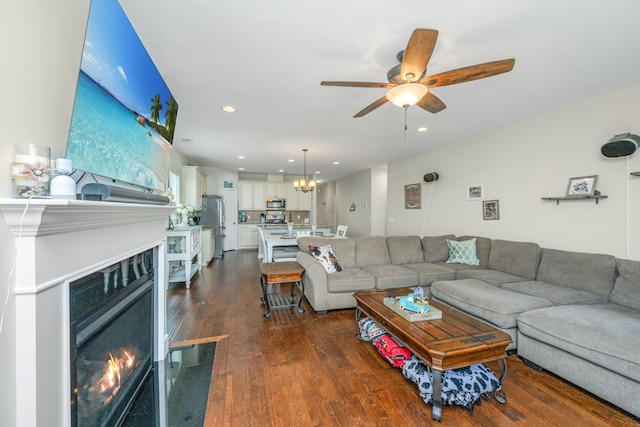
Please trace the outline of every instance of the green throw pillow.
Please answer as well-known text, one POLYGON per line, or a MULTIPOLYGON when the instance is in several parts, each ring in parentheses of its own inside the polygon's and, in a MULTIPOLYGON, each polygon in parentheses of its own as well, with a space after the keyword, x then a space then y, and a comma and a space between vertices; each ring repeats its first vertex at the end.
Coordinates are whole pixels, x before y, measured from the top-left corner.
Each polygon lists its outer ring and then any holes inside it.
POLYGON ((476 254, 476 239, 472 237, 472 239, 464 241, 447 240, 447 244, 449 249, 449 257, 446 263, 454 263, 472 265, 479 265, 479 260, 476 254))

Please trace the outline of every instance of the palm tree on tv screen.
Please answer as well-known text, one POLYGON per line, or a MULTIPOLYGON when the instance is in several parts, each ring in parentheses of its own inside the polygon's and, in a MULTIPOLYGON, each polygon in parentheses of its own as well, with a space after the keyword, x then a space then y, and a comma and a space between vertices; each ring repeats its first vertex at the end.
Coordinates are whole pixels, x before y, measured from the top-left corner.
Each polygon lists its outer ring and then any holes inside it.
POLYGON ((168 133, 167 138, 168 142, 172 142, 175 124, 176 124, 177 116, 178 105, 172 95, 166 103, 168 110, 165 111, 165 117, 167 132, 168 133))
POLYGON ((156 94, 152 99, 151 97, 151 102, 153 103, 151 107, 151 119, 155 122, 157 123, 159 119, 160 115, 160 111, 163 107, 161 102, 161 98, 160 94, 156 94))

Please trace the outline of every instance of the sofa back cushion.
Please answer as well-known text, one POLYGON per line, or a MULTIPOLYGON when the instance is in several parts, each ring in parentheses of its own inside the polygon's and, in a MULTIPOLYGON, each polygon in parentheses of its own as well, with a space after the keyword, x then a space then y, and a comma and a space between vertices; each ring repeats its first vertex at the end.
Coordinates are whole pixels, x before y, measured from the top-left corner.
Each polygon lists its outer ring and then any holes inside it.
POLYGON ((606 297, 613 288, 616 277, 616 260, 614 256, 608 255, 583 253, 543 248, 541 252, 541 260, 536 279, 541 281, 582 290, 606 297))
POLYGON ((618 275, 615 281, 613 289, 609 297, 610 302, 637 310, 640 310, 640 261, 627 260, 623 259, 617 259, 617 265, 618 275))
POLYGON ((461 241, 467 241, 473 238, 477 239, 476 240, 476 255, 479 261, 479 265, 478 268, 488 268, 489 258, 491 250, 492 239, 484 237, 472 236, 460 236, 455 239, 461 241))
POLYGON ((455 235, 449 234, 450 235, 436 236, 424 236, 422 239, 423 256, 424 262, 431 263, 442 262, 446 262, 449 256, 449 252, 447 242, 447 240, 455 239, 455 235))
POLYGON ((353 268, 356 266, 355 255, 355 250, 356 246, 355 239, 351 238, 330 238, 311 236, 298 237, 297 241, 298 247, 305 252, 310 253, 310 246, 319 247, 330 245, 336 258, 343 268, 353 268))
POLYGON ((409 264, 422 263, 424 262, 421 239, 416 235, 412 235, 408 236, 388 236, 386 239, 387 246, 392 265, 393 264, 409 264))
POLYGON ((359 268, 369 266, 391 264, 390 258, 385 237, 379 236, 371 236, 369 237, 361 237, 355 238, 356 244, 356 266, 359 268))
POLYGON ((489 257, 488 268, 533 280, 536 278, 539 263, 540 247, 536 243, 499 240, 492 240, 491 249, 489 257))

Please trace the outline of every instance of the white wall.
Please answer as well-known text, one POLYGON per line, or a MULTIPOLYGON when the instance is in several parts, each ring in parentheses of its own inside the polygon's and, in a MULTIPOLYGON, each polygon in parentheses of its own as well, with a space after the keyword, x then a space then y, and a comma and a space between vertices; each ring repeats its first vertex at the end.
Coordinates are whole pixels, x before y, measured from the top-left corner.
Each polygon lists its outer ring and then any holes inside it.
MULTIPOLYGON (((22 0, 3 3, 3 11, 0 15, 0 48, 3 64, 0 82, 0 116, 2 120, 2 136, 0 143, 0 197, 12 197, 11 164, 14 143, 29 143, 50 146, 53 159, 64 155, 69 129, 90 3, 90 0, 58 0, 52 1, 22 0)), ((15 372, 15 359, 16 337, 11 331, 15 329, 15 299, 10 295, 0 339, 0 364, 3 368, 3 378, 0 382, 0 426, 15 426, 15 375, 4 375, 15 372)), ((0 235, 0 298, 3 304, 13 282, 9 278, 9 261, 13 260, 14 250, 14 239, 3 230, 0 235)))
POLYGON ((393 162, 388 166, 388 234, 407 234, 436 235, 448 233, 467 234, 522 241, 534 241, 545 247, 587 252, 606 253, 621 257, 640 259, 640 179, 629 175, 633 171, 640 171, 640 153, 624 159, 607 159, 600 154, 600 147, 615 134, 627 132, 640 134, 640 84, 623 90, 597 97, 563 109, 548 113, 466 140, 393 162), (569 177, 599 175, 597 189, 609 197, 596 205, 593 200, 561 201, 558 207, 555 202, 541 201, 541 197, 565 195, 569 177), (423 174, 432 171, 440 173, 440 181, 422 184, 423 207, 419 210, 405 210, 403 203, 403 185, 422 181, 423 174), (500 220, 483 221, 481 201, 468 201, 466 197, 467 186, 483 185, 485 199, 498 199, 500 204, 500 220))
POLYGON ((335 209, 336 223, 349 226, 347 236, 352 237, 378 235, 386 235, 387 171, 383 169, 367 169, 336 181, 335 188, 335 209), (350 211, 351 205, 355 205, 355 211, 350 211))
POLYGON ((336 183, 337 182, 333 181, 328 183, 319 185, 316 190, 317 201, 316 214, 317 215, 316 219, 319 226, 327 226, 335 231, 336 224, 335 215, 335 205, 336 183))
POLYGON ((206 193, 210 195, 220 195, 220 189, 224 187, 224 182, 227 181, 232 183, 234 189, 238 190, 238 172, 215 167, 202 167, 200 168, 207 177, 207 189, 206 193))

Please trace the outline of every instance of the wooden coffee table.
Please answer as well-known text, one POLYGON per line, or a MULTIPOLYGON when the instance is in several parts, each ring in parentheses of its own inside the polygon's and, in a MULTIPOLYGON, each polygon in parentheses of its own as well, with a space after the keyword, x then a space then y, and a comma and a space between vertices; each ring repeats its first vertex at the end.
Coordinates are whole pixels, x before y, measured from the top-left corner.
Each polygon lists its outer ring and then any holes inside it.
MULTIPOLYGON (((441 420, 442 416, 441 390, 442 384, 442 375, 445 371, 497 360, 501 369, 500 384, 507 374, 506 357, 506 348, 512 341, 509 335, 448 306, 430 300, 430 304, 442 311, 442 319, 410 322, 383 304, 383 299, 391 295, 399 297, 412 292, 408 287, 381 291, 376 290, 355 292, 354 296, 357 302, 356 321, 362 312, 377 322, 400 342, 433 369, 433 397, 432 416, 434 420, 441 420)), ((502 403, 506 402, 506 397, 502 391, 496 394, 496 399, 502 403)))

